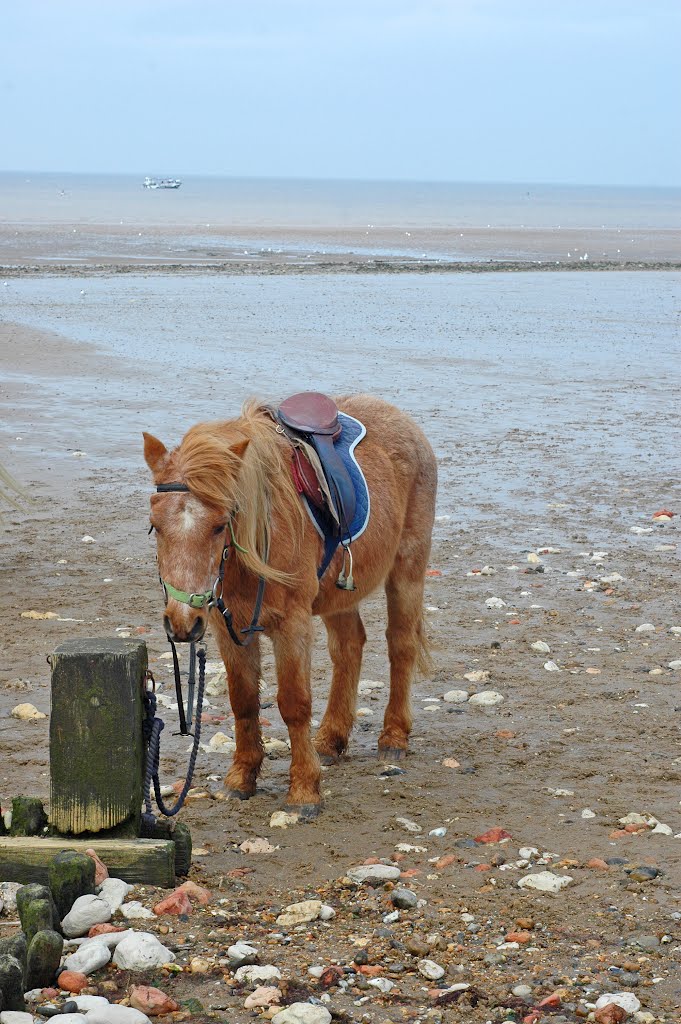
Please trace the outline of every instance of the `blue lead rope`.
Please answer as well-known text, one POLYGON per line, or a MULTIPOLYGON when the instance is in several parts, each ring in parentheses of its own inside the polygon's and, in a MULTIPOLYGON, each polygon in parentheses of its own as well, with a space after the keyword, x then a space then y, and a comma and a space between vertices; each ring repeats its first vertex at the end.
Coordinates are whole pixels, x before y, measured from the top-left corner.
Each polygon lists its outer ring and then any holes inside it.
MULTIPOLYGON (((153 690, 146 690, 144 694, 145 716, 143 724, 143 732, 146 748, 146 756, 143 789, 145 809, 141 816, 145 829, 153 829, 156 820, 152 807, 151 793, 152 783, 156 803, 161 813, 167 817, 173 817, 180 811, 191 786, 199 749, 201 730, 201 719, 205 682, 206 651, 200 648, 197 655, 199 666, 199 672, 194 739, 185 783, 172 809, 167 807, 162 799, 159 777, 160 743, 160 735, 164 727, 164 722, 156 716, 157 700, 153 690)), ((187 717, 191 720, 191 706, 187 717)))

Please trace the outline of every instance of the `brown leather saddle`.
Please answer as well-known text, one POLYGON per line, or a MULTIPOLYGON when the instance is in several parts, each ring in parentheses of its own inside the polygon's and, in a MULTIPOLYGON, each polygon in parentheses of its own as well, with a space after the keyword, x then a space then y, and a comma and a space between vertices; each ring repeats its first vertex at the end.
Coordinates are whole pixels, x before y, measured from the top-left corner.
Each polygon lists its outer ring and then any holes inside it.
POLYGON ((303 392, 286 398, 273 413, 283 431, 293 444, 293 475, 299 490, 307 495, 318 508, 327 510, 335 525, 335 532, 343 540, 348 534, 356 509, 356 494, 350 475, 334 444, 340 436, 342 429, 336 404, 326 395, 315 392, 303 392))

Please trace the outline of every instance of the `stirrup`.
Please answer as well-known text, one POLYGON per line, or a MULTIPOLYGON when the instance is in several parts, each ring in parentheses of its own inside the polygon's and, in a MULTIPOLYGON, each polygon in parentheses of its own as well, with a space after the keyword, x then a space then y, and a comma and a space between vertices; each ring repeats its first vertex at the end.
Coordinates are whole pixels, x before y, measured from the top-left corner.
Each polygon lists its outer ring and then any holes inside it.
POLYGON ((342 590, 349 591, 353 591, 356 589, 353 578, 353 558, 349 543, 347 545, 343 544, 343 560, 342 567, 336 582, 336 587, 342 590), (346 576, 346 553, 349 560, 349 571, 346 576))

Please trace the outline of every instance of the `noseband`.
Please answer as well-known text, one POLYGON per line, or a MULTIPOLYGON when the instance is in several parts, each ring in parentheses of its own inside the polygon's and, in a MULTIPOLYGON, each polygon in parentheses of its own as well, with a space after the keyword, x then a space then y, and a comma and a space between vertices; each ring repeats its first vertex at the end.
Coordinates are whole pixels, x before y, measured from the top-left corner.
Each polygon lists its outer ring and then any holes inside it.
MULTIPOLYGON (((264 631, 264 627, 257 625, 261 613, 266 580, 259 576, 258 588, 251 624, 237 633, 234 628, 232 614, 223 601, 223 585, 225 565, 232 547, 245 551, 235 540, 231 516, 226 527, 229 538, 225 537, 218 574, 211 589, 201 593, 191 593, 179 590, 159 576, 160 583, 164 591, 166 605, 169 597, 192 608, 199 609, 206 608, 210 610, 215 607, 222 616, 230 636, 236 645, 244 647, 251 643, 255 634, 264 631), (246 639, 241 639, 240 633, 246 639)), ((190 492, 189 486, 179 482, 156 485, 156 493, 183 492, 190 492)))

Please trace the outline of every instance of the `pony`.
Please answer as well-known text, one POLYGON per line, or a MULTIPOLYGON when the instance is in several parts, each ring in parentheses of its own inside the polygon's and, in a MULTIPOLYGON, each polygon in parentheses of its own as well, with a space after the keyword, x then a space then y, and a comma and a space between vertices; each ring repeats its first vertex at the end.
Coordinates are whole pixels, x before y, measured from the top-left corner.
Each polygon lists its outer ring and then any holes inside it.
POLYGON ((383 584, 387 601, 387 641, 390 665, 390 691, 378 744, 380 758, 394 762, 406 754, 411 727, 410 688, 415 669, 428 672, 429 656, 423 616, 423 597, 435 508, 438 464, 428 440, 410 416, 375 396, 359 395, 336 399, 338 409, 363 422, 367 434, 354 452, 368 484, 372 510, 366 530, 352 544, 356 590, 339 589, 336 582, 344 552, 341 548, 320 580, 317 572, 322 556, 322 542, 305 509, 291 471, 291 444, 274 423, 267 406, 248 400, 237 419, 195 424, 171 452, 154 436, 144 432, 144 456, 158 491, 151 496, 150 528, 156 531, 158 570, 165 589, 164 629, 173 642, 200 641, 209 624, 225 665, 237 747, 224 783, 231 796, 246 800, 254 794, 264 754, 259 715, 260 645, 257 631, 245 646, 234 644, 214 601, 218 585, 237 630, 253 623, 253 607, 261 601, 260 627, 273 644, 277 681, 277 704, 289 732, 291 753, 287 807, 310 819, 320 811, 320 764, 335 764, 347 748, 354 720, 365 632, 359 609, 361 602, 383 584), (314 616, 320 616, 326 628, 333 673, 328 703, 314 742, 311 733, 311 657, 314 616))

